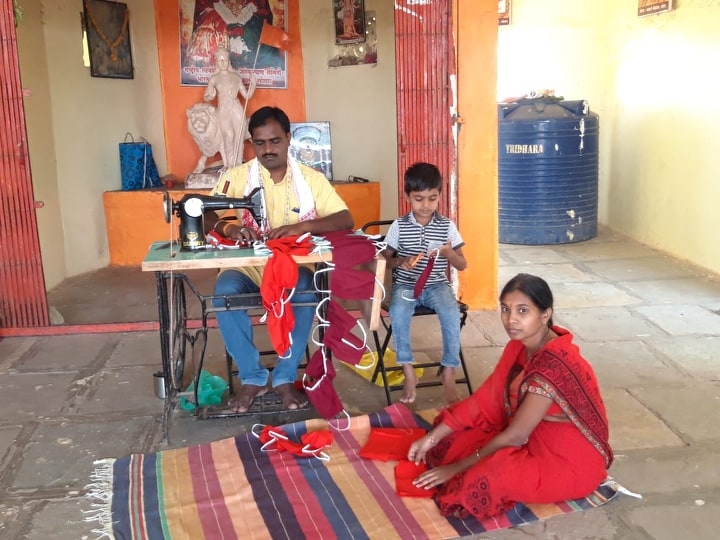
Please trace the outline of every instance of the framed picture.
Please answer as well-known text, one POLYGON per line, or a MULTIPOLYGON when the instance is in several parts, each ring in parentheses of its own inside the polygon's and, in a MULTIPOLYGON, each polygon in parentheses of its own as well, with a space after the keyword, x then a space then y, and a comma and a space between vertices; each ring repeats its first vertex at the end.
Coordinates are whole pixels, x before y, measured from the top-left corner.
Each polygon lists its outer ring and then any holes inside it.
POLYGON ((510 18, 511 0, 498 0, 498 23, 500 26, 509 25, 510 23, 510 18))
POLYGON ((638 0, 638 16, 643 16, 655 14, 670 11, 673 9, 673 0, 638 0))
POLYGON ((300 162, 324 174, 328 180, 332 180, 332 161, 330 127, 330 123, 326 121, 314 122, 291 123, 291 141, 289 151, 290 155, 300 162))
POLYGON ((361 43, 366 41, 365 30, 365 13, 364 0, 333 0, 333 8, 335 15, 335 42, 337 45, 357 43, 361 43))
POLYGON ((96 77, 132 79, 134 77, 131 51, 129 27, 129 12, 125 3, 103 0, 83 0, 84 19, 87 37, 91 76, 96 77))

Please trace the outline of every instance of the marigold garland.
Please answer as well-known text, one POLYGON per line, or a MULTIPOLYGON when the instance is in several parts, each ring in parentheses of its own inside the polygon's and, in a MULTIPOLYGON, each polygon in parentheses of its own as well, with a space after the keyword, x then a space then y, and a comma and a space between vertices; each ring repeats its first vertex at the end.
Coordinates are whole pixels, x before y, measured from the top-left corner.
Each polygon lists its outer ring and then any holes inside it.
POLYGON ((126 6, 123 20, 119 34, 115 40, 111 41, 100 27, 90 7, 88 0, 84 1, 85 8, 91 23, 95 30, 102 40, 110 50, 110 58, 112 62, 118 62, 117 48, 122 44, 125 39, 124 34, 129 22, 129 11, 126 6))

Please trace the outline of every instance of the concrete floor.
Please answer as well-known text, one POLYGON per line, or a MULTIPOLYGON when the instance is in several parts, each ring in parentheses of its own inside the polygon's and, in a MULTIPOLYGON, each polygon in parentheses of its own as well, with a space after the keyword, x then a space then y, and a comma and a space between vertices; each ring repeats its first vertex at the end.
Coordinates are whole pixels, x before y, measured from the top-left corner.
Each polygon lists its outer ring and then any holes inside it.
MULTIPOLYGON (((556 297, 555 320, 575 333, 578 342, 599 376, 611 424, 611 441, 617 456, 610 474, 630 490, 644 494, 643 500, 622 496, 604 507, 551 519, 524 527, 483 534, 480 539, 717 539, 720 520, 720 279, 605 229, 597 238, 583 243, 552 246, 500 246, 500 284, 521 271, 539 274, 549 281, 556 297)), ((208 441, 243 433, 258 417, 200 421, 182 410, 174 413, 168 444, 160 442, 163 402, 153 396, 152 374, 160 364, 157 333, 124 333, 0 339, 0 539, 77 539, 95 538, 82 518, 89 505, 83 497, 93 460, 208 441)), ((69 323, 156 320, 153 277, 133 269, 111 268, 69 280, 48 294, 51 302, 69 323)), ((496 312, 472 312, 462 335, 463 347, 475 387, 488 375, 507 339, 496 312)), ((345 368, 338 368, 339 395, 351 414, 360 414, 384 407, 384 392, 345 368)), ((414 323, 414 345, 419 358, 440 356, 438 324, 426 316, 414 323)), ((223 374, 223 350, 217 330, 210 331, 207 369, 223 374)), ((441 405, 440 388, 421 389, 417 409, 441 405)), ((271 423, 298 420, 305 412, 262 419, 271 423)), ((197 275, 197 282, 209 287, 215 274, 197 275)))

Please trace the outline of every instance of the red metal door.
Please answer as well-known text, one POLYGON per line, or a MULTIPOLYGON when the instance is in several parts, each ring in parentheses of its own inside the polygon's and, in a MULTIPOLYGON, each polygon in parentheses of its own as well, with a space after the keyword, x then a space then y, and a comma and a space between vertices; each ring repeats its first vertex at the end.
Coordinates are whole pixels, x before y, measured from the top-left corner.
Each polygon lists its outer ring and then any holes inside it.
POLYGON ((434 163, 443 174, 444 184, 439 211, 450 218, 457 219, 456 191, 456 147, 454 133, 455 87, 455 58, 452 34, 452 0, 438 0, 431 2, 414 2, 406 0, 396 2, 395 17, 398 153, 398 186, 399 214, 409 213, 409 206, 404 199, 402 177, 408 166, 419 161, 434 163))
POLYGON ((12 0, 0 0, 0 263, 0 328, 9 328, 49 326, 48 308, 39 242, 27 146, 27 137, 23 105, 12 0))

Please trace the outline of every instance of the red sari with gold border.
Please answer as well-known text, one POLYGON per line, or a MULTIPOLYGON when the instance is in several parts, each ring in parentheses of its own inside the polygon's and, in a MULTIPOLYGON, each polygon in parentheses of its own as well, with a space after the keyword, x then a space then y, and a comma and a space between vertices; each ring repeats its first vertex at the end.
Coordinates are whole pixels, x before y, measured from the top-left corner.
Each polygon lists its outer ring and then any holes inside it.
POLYGON ((507 344, 495 369, 479 389, 466 399, 445 410, 436 418, 435 423, 443 422, 454 431, 428 453, 427 461, 432 467, 453 463, 473 453, 506 428, 527 392, 539 393, 554 400, 548 414, 564 413, 569 421, 540 421, 523 446, 502 448, 451 479, 441 487, 435 498, 443 514, 462 516, 470 514, 482 519, 504 512, 517 503, 549 503, 586 496, 596 488, 606 476, 613 457, 608 441, 609 435, 607 417, 595 374, 572 341, 572 333, 556 325, 552 330, 560 336, 545 344, 526 362, 526 349, 521 342, 512 340, 507 344), (512 395, 512 382, 520 380, 517 396, 512 395))

